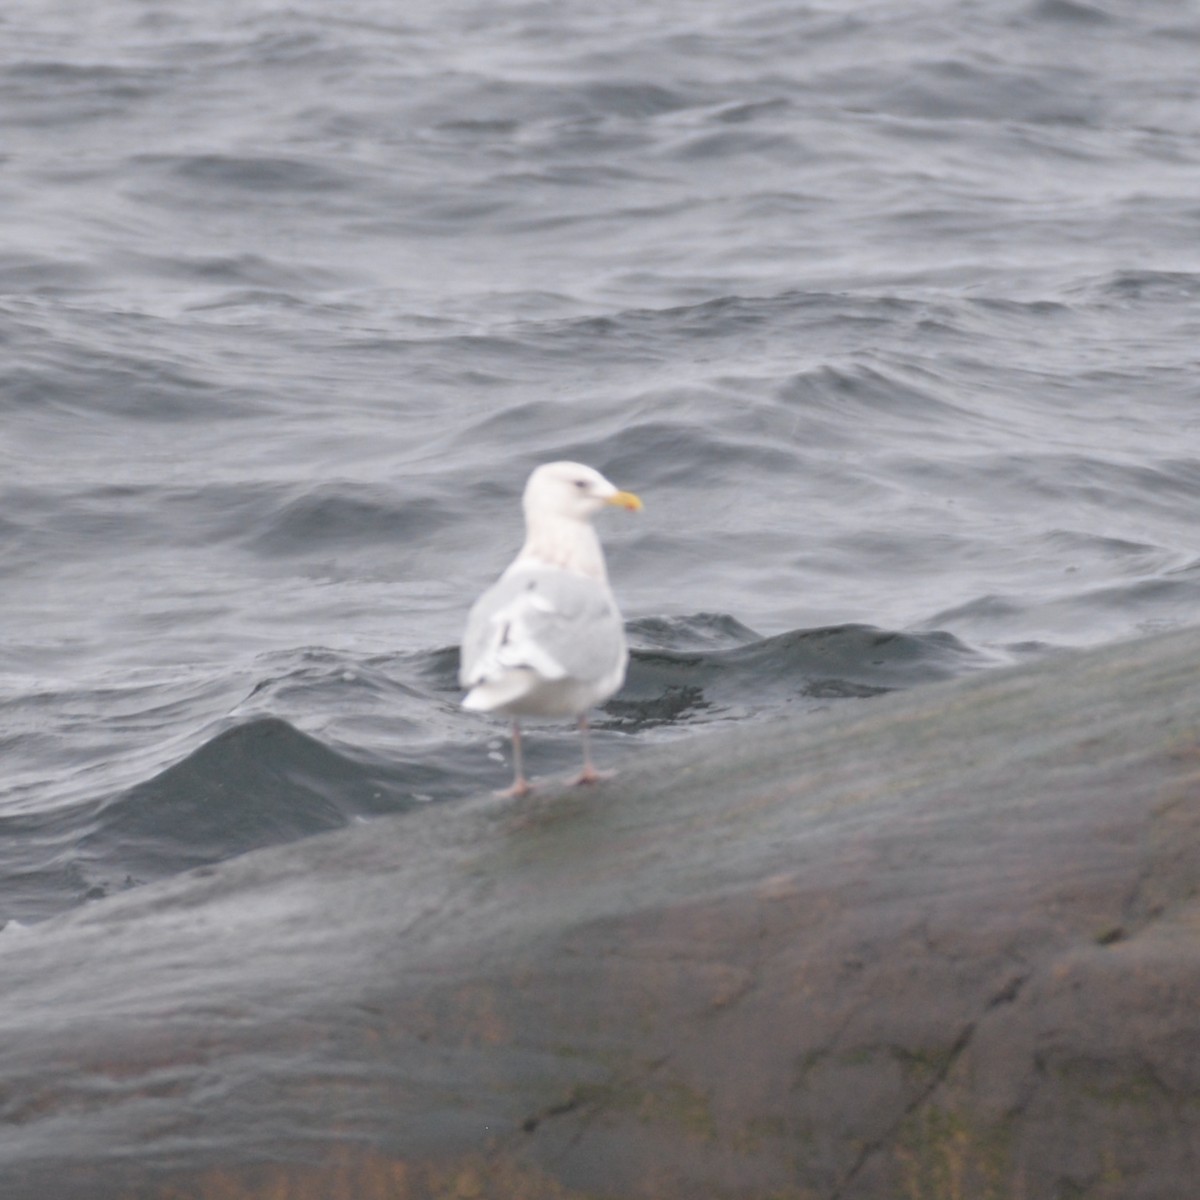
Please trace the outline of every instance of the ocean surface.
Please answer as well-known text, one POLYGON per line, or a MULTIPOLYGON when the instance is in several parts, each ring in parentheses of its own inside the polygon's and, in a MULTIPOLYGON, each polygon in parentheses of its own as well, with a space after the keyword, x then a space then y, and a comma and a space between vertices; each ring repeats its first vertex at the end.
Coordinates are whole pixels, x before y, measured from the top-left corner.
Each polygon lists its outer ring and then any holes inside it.
MULTIPOLYGON (((541 461, 578 458, 644 498, 645 512, 605 514, 600 527, 634 651, 627 687, 595 715, 597 760, 636 773, 639 746, 730 724, 871 701, 878 694, 1195 621, 1200 585, 1200 8, 1184 0, 821 0, 556 0, 552 2, 327 0, 9 0, 0 16, 0 613, 0 918, 6 937, 55 914, 205 863, 387 813, 421 811, 509 781, 505 725, 458 709, 457 645, 468 606, 518 548, 523 479, 541 461)), ((552 723, 527 738, 531 773, 555 778, 576 764, 576 734, 552 723)))

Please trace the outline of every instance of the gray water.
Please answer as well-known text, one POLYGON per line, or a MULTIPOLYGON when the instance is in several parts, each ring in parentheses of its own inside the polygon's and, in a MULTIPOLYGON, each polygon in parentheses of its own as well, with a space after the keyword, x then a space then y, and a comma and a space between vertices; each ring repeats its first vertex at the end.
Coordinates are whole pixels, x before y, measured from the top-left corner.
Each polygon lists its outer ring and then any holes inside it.
MULTIPOLYGON (((468 605, 520 543, 519 493, 530 468, 552 458, 582 459, 644 498, 645 513, 606 515, 601 531, 635 651, 627 688, 597 714, 596 757, 635 772, 639 743, 848 702, 958 674, 1193 622, 1200 597, 1200 11, 1191 3, 957 2, 750 4, 726 0, 433 4, 12 0, 0 16, 0 456, 3 642, 0 646, 0 919, 22 924, 189 867, 374 815, 448 802, 507 780, 504 727, 458 711, 455 648, 468 605)), ((528 740, 534 775, 564 772, 578 753, 571 730, 551 725, 528 740)))

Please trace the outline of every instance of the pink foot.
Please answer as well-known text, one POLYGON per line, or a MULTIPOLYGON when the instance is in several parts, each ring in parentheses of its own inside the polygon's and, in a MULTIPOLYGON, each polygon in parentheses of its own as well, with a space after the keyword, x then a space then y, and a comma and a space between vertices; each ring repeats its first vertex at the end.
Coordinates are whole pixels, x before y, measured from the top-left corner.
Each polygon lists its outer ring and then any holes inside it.
POLYGON ((580 774, 570 781, 574 785, 584 785, 597 783, 612 778, 615 772, 610 771, 598 771, 593 767, 589 765, 580 774))
POLYGON ((511 787, 493 792, 494 797, 503 799, 524 797, 535 790, 527 779, 522 776, 515 781, 511 787))

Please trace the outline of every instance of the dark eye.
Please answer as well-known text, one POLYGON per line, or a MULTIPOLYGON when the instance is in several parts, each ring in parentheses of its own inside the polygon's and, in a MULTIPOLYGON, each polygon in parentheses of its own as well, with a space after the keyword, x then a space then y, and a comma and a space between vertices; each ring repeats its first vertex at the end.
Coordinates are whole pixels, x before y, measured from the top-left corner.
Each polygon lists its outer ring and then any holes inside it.
POLYGON ((574 483, 577 489, 585 490, 589 487, 588 481, 584 480, 575 480, 574 483))

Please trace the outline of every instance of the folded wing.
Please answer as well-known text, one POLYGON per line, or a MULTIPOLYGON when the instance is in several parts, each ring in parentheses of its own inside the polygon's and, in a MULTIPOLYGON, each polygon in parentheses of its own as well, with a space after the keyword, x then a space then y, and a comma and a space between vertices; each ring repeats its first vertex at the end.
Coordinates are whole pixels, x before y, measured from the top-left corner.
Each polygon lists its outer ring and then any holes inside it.
POLYGON ((620 665, 626 653, 623 628, 612 594, 605 583, 570 572, 541 567, 508 572, 472 608, 463 641, 459 682, 466 688, 502 685, 516 677, 548 683, 563 681, 590 683, 606 678, 620 665))

